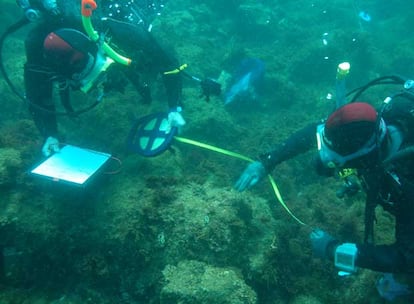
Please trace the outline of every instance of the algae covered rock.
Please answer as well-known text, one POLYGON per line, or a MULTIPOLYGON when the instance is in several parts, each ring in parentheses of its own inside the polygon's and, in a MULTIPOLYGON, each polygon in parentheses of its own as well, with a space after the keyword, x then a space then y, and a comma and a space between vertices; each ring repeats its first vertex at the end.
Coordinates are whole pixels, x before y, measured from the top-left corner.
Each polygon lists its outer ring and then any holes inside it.
POLYGON ((308 295, 300 295, 296 297, 295 297, 293 301, 292 300, 292 304, 323 304, 318 299, 312 296, 308 295))
POLYGON ((18 170, 17 169, 21 167, 22 163, 20 152, 14 149, 10 148, 0 148, 0 186, 3 186, 12 183, 15 179, 18 170))
POLYGON ((199 261, 190 260, 186 260, 181 262, 176 266, 167 265, 163 271, 163 273, 166 283, 161 292, 161 303, 166 304, 178 303, 182 304, 189 303, 197 303, 199 304, 208 303, 239 304, 244 303, 257 303, 257 298, 255 293, 234 270, 224 268, 214 267, 199 261))

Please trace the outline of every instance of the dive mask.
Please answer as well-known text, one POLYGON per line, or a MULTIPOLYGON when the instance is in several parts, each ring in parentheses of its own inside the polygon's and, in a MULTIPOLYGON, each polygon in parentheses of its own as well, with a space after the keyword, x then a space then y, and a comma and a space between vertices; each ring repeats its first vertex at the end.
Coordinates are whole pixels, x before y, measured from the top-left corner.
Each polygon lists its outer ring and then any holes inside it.
POLYGON ((333 150, 330 145, 328 140, 324 134, 325 124, 321 124, 317 126, 317 130, 316 134, 317 140, 317 145, 320 158, 324 166, 328 168, 339 168, 344 166, 348 162, 364 156, 368 154, 378 147, 385 137, 387 130, 386 125, 382 117, 379 122, 378 131, 373 133, 366 143, 360 148, 354 152, 346 155, 342 155, 333 150))
POLYGON ((96 58, 89 54, 88 64, 82 72, 77 73, 72 76, 73 86, 80 89, 82 92, 87 93, 94 88, 100 88, 106 81, 106 71, 114 61, 110 58, 103 55, 102 51, 98 51, 96 58))

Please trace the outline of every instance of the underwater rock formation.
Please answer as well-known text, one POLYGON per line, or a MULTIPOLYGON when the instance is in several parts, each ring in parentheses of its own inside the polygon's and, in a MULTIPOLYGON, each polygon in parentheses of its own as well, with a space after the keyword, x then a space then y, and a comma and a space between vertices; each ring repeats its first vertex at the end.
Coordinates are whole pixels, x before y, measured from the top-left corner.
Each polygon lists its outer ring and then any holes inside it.
POLYGON ((204 263, 192 260, 184 260, 176 266, 167 265, 163 272, 167 284, 163 288, 161 292, 161 304, 186 303, 210 304, 217 303, 230 304, 253 303, 257 303, 257 298, 255 293, 233 269, 214 267, 204 263))
POLYGON ((17 169, 21 167, 22 162, 20 152, 12 148, 0 148, 0 187, 9 184, 13 182, 16 175, 17 169))

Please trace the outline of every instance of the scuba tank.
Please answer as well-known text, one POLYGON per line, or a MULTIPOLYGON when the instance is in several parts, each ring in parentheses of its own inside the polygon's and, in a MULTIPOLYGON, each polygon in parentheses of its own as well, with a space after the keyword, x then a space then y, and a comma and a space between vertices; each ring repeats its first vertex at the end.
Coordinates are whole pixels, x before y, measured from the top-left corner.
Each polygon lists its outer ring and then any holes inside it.
POLYGON ((32 6, 29 0, 16 0, 16 3, 24 10, 24 14, 27 20, 31 22, 33 22, 39 19, 40 17, 40 9, 37 8, 32 6))
POLYGON ((6 40, 9 35, 15 32, 30 22, 30 20, 26 17, 25 17, 8 27, 4 33, 0 36, 0 73, 1 71, 3 77, 10 88, 18 97, 24 101, 26 101, 26 99, 22 93, 15 86, 10 79, 6 70, 4 66, 3 58, 2 53, 3 55, 3 49, 5 40, 6 40))
MULTIPOLYGON (((338 65, 336 74, 335 85, 335 106, 334 111, 347 104, 347 99, 346 79, 349 74, 351 66, 349 62, 343 62, 338 65)), ((360 185, 358 179, 356 170, 348 169, 343 169, 338 172, 338 175, 342 181, 342 184, 336 192, 336 196, 341 199, 347 196, 352 196, 357 193, 360 189, 360 185)))
POLYGON ((335 89, 336 109, 346 104, 346 79, 349 73, 350 69, 350 63, 348 62, 343 62, 338 65, 336 77, 335 89))
POLYGON ((57 5, 56 0, 39 0, 35 1, 23 0, 16 0, 16 2, 24 11, 25 17, 31 22, 37 21, 37 20, 41 18, 42 12, 46 11, 48 14, 57 15, 59 14, 59 10, 57 5))

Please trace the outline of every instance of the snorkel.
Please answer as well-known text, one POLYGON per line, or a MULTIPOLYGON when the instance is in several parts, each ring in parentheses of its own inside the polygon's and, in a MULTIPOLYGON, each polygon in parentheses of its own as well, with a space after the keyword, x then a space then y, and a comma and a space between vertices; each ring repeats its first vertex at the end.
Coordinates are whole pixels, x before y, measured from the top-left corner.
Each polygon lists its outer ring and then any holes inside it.
MULTIPOLYGON (((82 23, 85 30, 89 37, 95 42, 96 42, 100 39, 100 35, 94 29, 91 20, 92 13, 97 7, 97 3, 93 0, 82 0, 81 12, 82 18, 82 23)), ((103 41, 102 46, 104 53, 116 62, 124 65, 129 66, 132 61, 128 58, 121 55, 111 48, 108 43, 103 41)))

